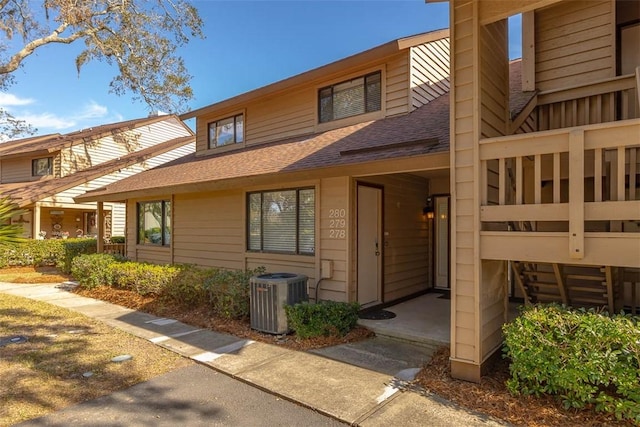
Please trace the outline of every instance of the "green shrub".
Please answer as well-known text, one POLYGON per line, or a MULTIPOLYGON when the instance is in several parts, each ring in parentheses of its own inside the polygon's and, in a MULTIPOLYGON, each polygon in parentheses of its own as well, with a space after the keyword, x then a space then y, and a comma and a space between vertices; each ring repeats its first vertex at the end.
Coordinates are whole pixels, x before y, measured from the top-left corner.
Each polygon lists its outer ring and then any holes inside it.
POLYGON ((117 268, 113 265, 121 263, 121 258, 113 255, 105 254, 92 254, 90 255, 81 255, 73 259, 71 266, 71 273, 80 286, 90 289, 103 285, 110 286, 113 284, 113 271, 117 268))
POLYGON ((126 240, 125 237, 126 236, 111 236, 110 239, 111 243, 116 244, 124 244, 126 240))
POLYGON ((151 294, 160 295, 176 276, 179 272, 179 268, 171 265, 158 265, 127 261, 111 265, 112 286, 132 290, 141 295, 147 295, 151 294))
POLYGON ((218 270, 209 268, 201 268, 191 265, 182 265, 177 268, 176 273, 163 289, 163 296, 174 303, 185 306, 193 306, 206 305, 208 301, 207 293, 204 287, 205 281, 216 274, 218 270))
POLYGON ((63 252, 62 257, 55 262, 61 270, 66 273, 70 273, 72 260, 76 257, 83 254, 95 254, 97 250, 97 242, 95 238, 79 238, 73 239, 62 240, 63 252))
POLYGON ((36 240, 28 239, 21 243, 10 245, 0 248, 0 265, 5 266, 32 266, 57 265, 64 255, 64 248, 63 244, 64 240, 53 239, 45 240, 36 240))
POLYGON ((591 311, 570 309, 554 305, 529 307, 516 319, 503 327, 505 338, 504 354, 511 360, 510 371, 512 376, 507 383, 508 389, 515 394, 548 394, 560 396, 566 408, 581 408, 592 404, 596 411, 613 414, 619 419, 630 419, 640 424, 640 326, 637 319, 622 315, 609 316, 591 311))
POLYGON ((238 271, 226 270, 219 270, 212 276, 206 279, 204 283, 204 288, 208 295, 210 303, 215 312, 224 317, 232 319, 243 319, 248 317, 250 313, 250 277, 262 274, 266 271, 263 266, 253 270, 238 271))
POLYGON ((69 273, 71 269, 71 262, 73 258, 81 254, 90 254, 96 252, 96 239, 54 239, 40 240, 28 239, 23 242, 0 248, 0 267, 13 266, 34 266, 53 265, 58 266, 64 273, 69 273))
POLYGON ((300 338, 308 338, 322 336, 343 336, 356 326, 360 307, 358 303, 349 303, 329 301, 313 304, 306 302, 299 303, 292 306, 285 306, 285 310, 287 317, 289 327, 293 329, 300 338))

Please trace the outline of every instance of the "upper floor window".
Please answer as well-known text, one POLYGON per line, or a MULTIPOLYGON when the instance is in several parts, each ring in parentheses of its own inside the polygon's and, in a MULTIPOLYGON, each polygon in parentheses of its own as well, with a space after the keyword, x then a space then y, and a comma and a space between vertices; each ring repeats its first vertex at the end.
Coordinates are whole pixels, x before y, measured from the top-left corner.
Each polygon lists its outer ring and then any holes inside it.
POLYGON ((243 137, 244 125, 243 114, 239 114, 234 116, 225 118, 208 124, 209 144, 209 148, 213 148, 243 142, 243 137))
POLYGON ((352 116, 381 110, 381 71, 370 74, 323 88, 319 90, 319 122, 323 123, 352 116))
POLYGON ((48 157, 44 158, 32 159, 32 176, 45 176, 53 174, 53 164, 52 157, 48 157))
POLYGON ((295 189, 249 193, 247 203, 248 216, 247 227, 247 246, 249 251, 255 251, 312 255, 315 253, 315 190, 311 188, 295 189))
POLYGON ((137 204, 138 213, 137 235, 137 244, 148 244, 162 246, 166 246, 170 245, 171 239, 171 202, 167 200, 160 201, 142 202, 137 204))

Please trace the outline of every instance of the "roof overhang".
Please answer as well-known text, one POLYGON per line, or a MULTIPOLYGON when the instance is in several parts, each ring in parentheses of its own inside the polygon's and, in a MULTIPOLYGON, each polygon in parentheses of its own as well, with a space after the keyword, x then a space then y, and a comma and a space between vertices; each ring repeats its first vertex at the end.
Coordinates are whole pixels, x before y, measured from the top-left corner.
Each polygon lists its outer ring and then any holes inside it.
POLYGON ((124 202, 128 199, 143 198, 181 194, 239 189, 261 185, 281 184, 283 182, 308 181, 326 178, 345 176, 354 176, 354 167, 357 167, 357 176, 369 176, 390 174, 449 170, 449 151, 443 151, 428 154, 390 159, 383 159, 354 164, 346 164, 334 166, 264 174, 211 181, 180 184, 162 187, 158 187, 101 195, 100 190, 90 191, 73 199, 78 203, 91 202, 124 202))

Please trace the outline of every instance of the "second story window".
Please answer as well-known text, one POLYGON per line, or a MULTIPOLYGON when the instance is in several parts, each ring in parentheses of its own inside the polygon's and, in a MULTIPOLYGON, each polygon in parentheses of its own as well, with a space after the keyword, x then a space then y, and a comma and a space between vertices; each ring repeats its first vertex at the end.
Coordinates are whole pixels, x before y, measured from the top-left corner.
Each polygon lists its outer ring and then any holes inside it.
POLYGON ((51 157, 44 158, 32 159, 32 176, 47 176, 53 174, 53 162, 51 157))
POLYGON ((318 94, 319 108, 319 122, 323 123, 352 116, 381 110, 381 72, 378 71, 361 77, 346 81, 320 89, 318 94))
POLYGON ((225 118, 208 124, 209 144, 209 148, 214 148, 243 142, 244 123, 243 114, 239 114, 234 116, 225 118))

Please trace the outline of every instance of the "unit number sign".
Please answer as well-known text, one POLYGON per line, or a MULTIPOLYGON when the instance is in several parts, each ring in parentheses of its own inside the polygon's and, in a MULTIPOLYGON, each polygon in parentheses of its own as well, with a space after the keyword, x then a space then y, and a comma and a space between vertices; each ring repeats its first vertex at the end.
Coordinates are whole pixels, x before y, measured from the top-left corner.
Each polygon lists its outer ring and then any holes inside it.
POLYGON ((335 239, 342 239, 346 238, 346 209, 329 209, 329 237, 335 239))

